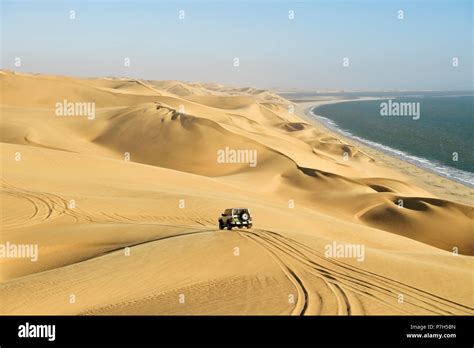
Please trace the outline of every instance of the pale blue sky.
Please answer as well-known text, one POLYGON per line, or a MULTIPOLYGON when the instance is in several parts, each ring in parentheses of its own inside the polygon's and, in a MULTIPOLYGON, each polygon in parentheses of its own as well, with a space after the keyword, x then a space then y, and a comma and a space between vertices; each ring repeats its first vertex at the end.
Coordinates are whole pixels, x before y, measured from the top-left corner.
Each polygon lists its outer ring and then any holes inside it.
POLYGON ((18 1, 1 0, 2 38, 1 68, 20 71, 79 76, 122 76, 160 80, 211 81, 230 85, 275 88, 368 90, 391 89, 456 90, 473 88, 473 7, 472 0, 420 1, 199 1, 18 1), (288 10, 295 10, 295 20, 288 20, 288 10), (455 68, 451 65, 453 57, 459 57, 459 66, 455 68), (240 57, 240 68, 233 67, 234 57, 240 57), (342 67, 343 57, 349 57, 349 68, 342 67), (131 67, 124 67, 124 57, 131 58, 131 67), (15 57, 21 57, 21 67, 14 67, 15 57), (76 20, 69 19, 69 10, 76 11, 76 20), (404 10, 404 20, 397 19, 398 10, 404 10), (179 10, 185 10, 185 20, 179 20, 179 10))

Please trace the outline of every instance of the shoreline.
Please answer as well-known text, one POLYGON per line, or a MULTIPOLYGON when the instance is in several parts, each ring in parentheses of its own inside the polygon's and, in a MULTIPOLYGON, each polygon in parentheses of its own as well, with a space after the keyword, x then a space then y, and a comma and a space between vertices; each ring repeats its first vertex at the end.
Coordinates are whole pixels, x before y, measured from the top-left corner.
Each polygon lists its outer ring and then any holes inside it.
POLYGON ((358 148, 375 159, 377 163, 399 172, 406 176, 411 182, 441 198, 472 206, 474 205, 474 189, 457 181, 447 178, 432 171, 412 163, 401 158, 358 140, 348 136, 329 127, 320 120, 310 114, 312 109, 323 105, 355 101, 374 100, 382 100, 388 98, 370 97, 363 97, 356 99, 345 99, 333 98, 329 99, 301 101, 295 102, 297 114, 301 118, 314 126, 343 141, 358 148))
MULTIPOLYGON (((315 113, 312 111, 322 105, 317 105, 309 108, 304 112, 310 117, 314 118, 336 133, 341 134, 346 137, 364 144, 403 161, 413 164, 418 167, 437 175, 459 183, 469 188, 474 189, 474 183, 468 179, 473 175, 469 172, 461 169, 455 168, 435 160, 431 160, 412 154, 406 152, 379 142, 373 141, 367 138, 364 138, 352 133, 352 131, 342 128, 332 120, 324 116, 315 113), (450 176, 448 173, 457 174, 450 176), (428 165, 423 165, 424 161, 428 165)), ((388 100, 386 99, 378 98, 368 99, 371 100, 388 100)), ((340 103, 332 103, 336 105, 340 103)))

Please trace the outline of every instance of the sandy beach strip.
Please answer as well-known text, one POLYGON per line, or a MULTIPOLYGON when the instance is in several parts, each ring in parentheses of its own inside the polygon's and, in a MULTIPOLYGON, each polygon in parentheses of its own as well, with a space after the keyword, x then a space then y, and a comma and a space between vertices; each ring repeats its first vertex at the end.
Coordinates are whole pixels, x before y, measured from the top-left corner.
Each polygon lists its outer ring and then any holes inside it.
POLYGON ((379 163, 387 167, 398 171, 407 176, 407 180, 414 184, 423 188, 442 198, 470 205, 474 205, 474 189, 460 183, 439 175, 433 172, 415 165, 406 161, 342 134, 331 129, 318 119, 310 114, 311 109, 324 105, 337 103, 359 101, 388 99, 388 97, 384 98, 374 98, 344 99, 329 97, 321 100, 315 98, 311 101, 299 101, 296 105, 295 111, 297 115, 313 125, 338 138, 349 144, 354 145, 372 157, 379 163))

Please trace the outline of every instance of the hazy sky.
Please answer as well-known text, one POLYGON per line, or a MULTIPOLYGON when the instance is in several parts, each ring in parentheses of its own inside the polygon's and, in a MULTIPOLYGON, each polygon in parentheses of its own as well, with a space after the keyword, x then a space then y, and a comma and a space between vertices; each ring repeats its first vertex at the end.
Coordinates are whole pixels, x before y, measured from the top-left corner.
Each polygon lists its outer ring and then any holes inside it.
POLYGON ((419 89, 452 90, 473 88, 473 6, 471 0, 417 1, 201 1, 18 1, 0 0, 2 4, 1 14, 2 68, 20 71, 81 76, 123 76, 158 80, 211 81, 230 85, 272 88, 331 89, 419 89), (349 67, 343 67, 343 57, 349 58, 349 67), (14 66, 16 57, 21 58, 21 67, 14 66), (240 67, 234 67, 234 57, 239 57, 240 67), (458 57, 459 67, 453 67, 453 57, 458 57), (123 66, 126 57, 130 58, 130 67, 123 66), (185 19, 179 19, 180 10, 184 10, 185 19), (294 19, 288 19, 290 10, 294 10, 294 19), (403 11, 404 19, 399 19, 399 9, 403 11), (75 19, 70 18, 71 10, 75 11, 75 19))

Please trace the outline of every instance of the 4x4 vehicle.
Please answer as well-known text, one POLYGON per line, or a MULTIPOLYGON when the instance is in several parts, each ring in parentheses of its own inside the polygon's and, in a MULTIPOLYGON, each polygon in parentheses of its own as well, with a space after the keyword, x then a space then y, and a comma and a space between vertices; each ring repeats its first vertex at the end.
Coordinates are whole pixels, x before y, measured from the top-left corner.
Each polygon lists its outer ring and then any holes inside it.
POLYGON ((226 209, 219 219, 218 221, 219 225, 219 229, 222 229, 226 228, 230 230, 234 227, 241 228, 245 226, 248 228, 252 228, 252 220, 250 212, 247 208, 230 208, 226 209))

